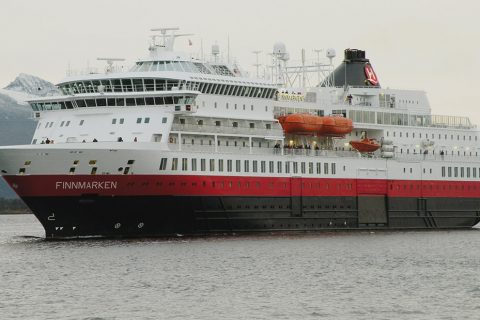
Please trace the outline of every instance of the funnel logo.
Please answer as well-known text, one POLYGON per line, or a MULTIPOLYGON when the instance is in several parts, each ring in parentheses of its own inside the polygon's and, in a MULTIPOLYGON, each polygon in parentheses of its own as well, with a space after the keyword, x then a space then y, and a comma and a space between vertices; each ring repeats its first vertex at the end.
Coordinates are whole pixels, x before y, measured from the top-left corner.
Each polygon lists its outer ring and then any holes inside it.
POLYGON ((379 83, 378 79, 372 67, 368 62, 364 67, 364 72, 367 79, 368 83, 374 86, 377 86, 379 83))

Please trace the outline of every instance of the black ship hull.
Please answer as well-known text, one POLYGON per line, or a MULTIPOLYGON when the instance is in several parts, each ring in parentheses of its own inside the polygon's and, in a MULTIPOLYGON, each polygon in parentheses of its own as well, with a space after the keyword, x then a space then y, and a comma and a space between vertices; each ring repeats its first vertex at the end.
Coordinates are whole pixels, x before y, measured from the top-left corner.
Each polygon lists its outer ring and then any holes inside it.
POLYGON ((56 239, 90 237, 166 237, 182 235, 196 235, 271 232, 306 232, 326 230, 409 229, 469 228, 480 222, 480 198, 419 198, 375 196, 345 197, 341 196, 325 197, 254 197, 224 196, 115 196, 81 195, 83 196, 39 197, 24 197, 23 199, 42 224, 45 229, 47 239, 56 239))

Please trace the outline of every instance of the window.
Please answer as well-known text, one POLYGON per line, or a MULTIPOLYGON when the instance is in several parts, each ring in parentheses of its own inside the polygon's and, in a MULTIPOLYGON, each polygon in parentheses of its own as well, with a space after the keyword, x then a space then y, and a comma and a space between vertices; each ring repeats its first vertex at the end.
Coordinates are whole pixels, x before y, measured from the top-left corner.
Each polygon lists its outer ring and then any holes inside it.
POLYGON ((167 117, 163 117, 162 119, 162 123, 167 123, 167 117))
POLYGON ((331 165, 331 172, 332 174, 336 174, 336 165, 337 164, 333 163, 331 165))
POLYGON ((301 162, 301 173, 304 174, 306 173, 306 164, 305 162, 301 162))
POLYGON ((283 162, 279 161, 277 163, 277 171, 278 173, 282 173, 282 163, 283 162))
POLYGON ((205 159, 201 159, 201 171, 206 171, 206 161, 205 159))
POLYGON ((269 171, 270 173, 274 173, 274 161, 269 161, 269 171))
POLYGON ((458 167, 454 167, 454 177, 458 177, 458 167))
POLYGON ((221 121, 215 121, 215 126, 221 126, 221 121))
POLYGON ((253 129, 254 127, 255 129, 255 124, 253 123, 249 123, 249 127, 253 129))
POLYGON ((178 158, 174 158, 173 157, 172 162, 171 170, 177 170, 178 166, 178 158))
POLYGON ((249 172, 249 160, 245 160, 244 163, 244 172, 249 172))
POLYGON ((444 165, 441 169, 442 178, 443 177, 445 177, 446 173, 445 175, 446 171, 444 165))
POLYGON ((256 160, 254 160, 253 163, 253 169, 252 167, 253 171, 252 169, 253 172, 257 172, 258 166, 258 164, 256 160))
POLYGON ((266 161, 261 161, 261 172, 264 173, 266 172, 266 161))
POLYGON ((119 122, 120 124, 124 124, 124 118, 120 118, 119 122))
POLYGON ((290 163, 291 162, 287 161, 285 163, 285 173, 289 174, 290 172, 290 163))
POLYGON ((145 122, 146 124, 150 122, 150 118, 148 117, 147 116, 144 120, 144 124, 145 122))
POLYGON ((192 158, 191 161, 191 170, 193 171, 197 171, 197 160, 196 158, 192 158))
POLYGON ((452 167, 448 167, 448 177, 452 177, 452 167))
POLYGON ((115 118, 113 119, 112 120, 112 124, 116 124, 116 120, 118 119, 115 118))
POLYGON ((236 172, 241 172, 241 160, 236 160, 236 172))
POLYGON ((136 123, 139 124, 142 122, 142 118, 137 118, 137 119, 136 123))
POLYGON ((319 162, 317 163, 316 164, 316 170, 317 174, 321 174, 321 163, 319 162))
POLYGON ((227 172, 232 172, 232 160, 227 160, 227 172))
POLYGON ((188 159, 186 158, 182 158, 182 171, 187 171, 188 169, 188 159))
POLYGON ((293 162, 293 173, 296 174, 298 173, 298 164, 297 162, 293 162))
POLYGON ((312 174, 314 173, 314 169, 313 162, 309 162, 308 170, 309 172, 307 173, 312 174))
POLYGON ((214 159, 210 159, 209 163, 209 167, 210 171, 215 171, 215 163, 214 159))
POLYGON ((219 172, 223 172, 223 166, 224 162, 223 159, 219 159, 218 162, 218 170, 219 172))
POLYGON ((328 169, 328 163, 324 163, 324 174, 328 174, 329 170, 328 169))

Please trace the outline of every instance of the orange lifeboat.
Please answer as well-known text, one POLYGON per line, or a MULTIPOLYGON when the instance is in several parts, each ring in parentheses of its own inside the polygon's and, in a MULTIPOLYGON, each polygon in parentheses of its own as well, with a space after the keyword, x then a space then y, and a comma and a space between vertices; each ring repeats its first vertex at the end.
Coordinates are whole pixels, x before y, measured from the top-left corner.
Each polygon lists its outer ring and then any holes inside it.
POLYGON ((306 113, 301 113, 297 114, 293 114, 285 116, 280 116, 278 119, 283 129, 286 134, 309 135, 341 136, 350 133, 353 129, 353 124, 352 120, 337 116, 326 116, 324 117, 313 115, 306 113))
POLYGON ((358 151, 362 153, 366 153, 373 152, 380 148, 380 144, 374 139, 365 138, 365 139, 355 141, 351 141, 349 142, 352 147, 358 151))
POLYGON ((325 116, 323 123, 323 127, 320 133, 318 134, 323 135, 337 137, 343 136, 349 133, 353 130, 353 120, 338 116, 325 116))

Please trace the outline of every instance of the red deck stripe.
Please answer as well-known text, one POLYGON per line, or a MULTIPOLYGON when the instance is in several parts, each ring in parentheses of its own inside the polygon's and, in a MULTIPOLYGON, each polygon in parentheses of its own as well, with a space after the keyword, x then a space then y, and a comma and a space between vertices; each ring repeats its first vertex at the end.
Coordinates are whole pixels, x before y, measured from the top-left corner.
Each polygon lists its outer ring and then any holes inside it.
POLYGON ((157 195, 198 196, 202 195, 211 196, 266 196, 270 197, 307 196, 354 196, 365 194, 387 195, 391 197, 438 197, 471 198, 480 197, 480 181, 427 181, 364 179, 303 178, 211 176, 162 175, 26 175, 24 176, 4 176, 8 183, 21 196, 77 196, 83 194, 96 194, 108 196, 148 196, 157 195))

